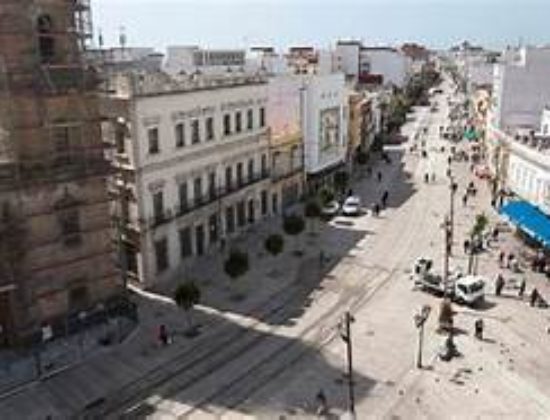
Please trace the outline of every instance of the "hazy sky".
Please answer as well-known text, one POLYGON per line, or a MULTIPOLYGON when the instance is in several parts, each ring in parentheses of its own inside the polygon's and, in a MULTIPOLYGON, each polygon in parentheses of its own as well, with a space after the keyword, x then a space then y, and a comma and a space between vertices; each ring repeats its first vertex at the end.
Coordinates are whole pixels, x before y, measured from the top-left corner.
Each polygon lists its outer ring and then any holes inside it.
POLYGON ((255 45, 269 45, 281 48, 291 45, 309 44, 325 47, 339 38, 363 39, 367 44, 389 44, 407 41, 418 41, 433 47, 445 47, 466 39, 492 47, 499 47, 519 43, 542 44, 550 42, 550 0, 92 0, 95 35, 101 30, 106 45, 117 45, 119 28, 124 25, 129 46, 152 46, 162 49, 168 45, 197 44, 210 47, 249 47, 255 45))

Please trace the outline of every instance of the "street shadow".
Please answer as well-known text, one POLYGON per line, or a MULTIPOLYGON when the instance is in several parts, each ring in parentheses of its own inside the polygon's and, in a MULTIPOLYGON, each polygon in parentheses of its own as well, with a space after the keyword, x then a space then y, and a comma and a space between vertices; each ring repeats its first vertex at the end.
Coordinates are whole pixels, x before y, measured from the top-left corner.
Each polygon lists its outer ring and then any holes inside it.
MULTIPOLYGON (((158 351, 167 353, 162 358, 149 360, 141 371, 135 370, 133 377, 122 384, 106 380, 99 387, 87 382, 81 371, 80 381, 71 382, 72 391, 66 398, 78 397, 70 400, 70 418, 91 419, 141 419, 156 413, 169 414, 185 419, 198 410, 219 419, 228 409, 243 415, 263 413, 282 415, 311 416, 317 412, 319 404, 316 395, 321 389, 326 396, 329 413, 339 415, 346 411, 348 404, 348 393, 344 362, 339 366, 329 363, 319 351, 328 341, 340 339, 337 328, 305 328, 306 336, 291 337, 279 335, 275 327, 259 329, 255 324, 244 326, 204 311, 197 311, 202 324, 211 329, 193 340, 176 339, 171 345, 158 351)), ((354 389, 357 402, 366 398, 377 381, 354 372, 354 389)), ((48 389, 62 389, 68 386, 61 375, 42 384, 48 389)), ((333 313, 332 308, 325 308, 326 322, 333 313)), ((0 411, 5 402, 0 402, 0 411)), ((108 364, 105 368, 109 377, 108 364)))

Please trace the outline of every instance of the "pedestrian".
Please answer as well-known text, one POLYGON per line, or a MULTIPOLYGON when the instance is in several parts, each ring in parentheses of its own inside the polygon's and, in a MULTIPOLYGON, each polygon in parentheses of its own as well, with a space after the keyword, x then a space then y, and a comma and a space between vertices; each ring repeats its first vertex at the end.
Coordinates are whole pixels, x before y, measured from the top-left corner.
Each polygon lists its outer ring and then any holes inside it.
POLYGON ((347 197, 351 197, 353 194, 353 190, 351 189, 349 189, 347 195, 347 197))
POLYGON ((382 174, 379 170, 377 173, 377 178, 378 182, 381 182, 382 180, 382 174))
POLYGON ((497 225, 496 224, 492 231, 492 239, 496 241, 497 240, 498 240, 499 233, 499 229, 497 225))
POLYGON ((378 203, 377 202, 374 206, 373 211, 375 216, 377 217, 379 215, 380 211, 380 207, 378 203))
POLYGON ((537 303, 539 298, 539 294, 537 289, 535 288, 533 288, 533 289, 530 296, 530 306, 532 307, 536 306, 537 303))
POLYGON ((520 284, 518 292, 518 297, 521 299, 523 299, 523 297, 525 290, 526 286, 526 282, 524 278, 523 278, 520 284))
POLYGON ((496 198, 492 198, 491 201, 491 205, 494 209, 496 206, 496 198))
POLYGON ((502 269, 504 263, 505 257, 506 255, 504 251, 501 251, 499 254, 499 265, 502 269))
POLYGON ((161 345, 166 346, 168 343, 168 332, 166 326, 163 324, 162 323, 159 327, 159 331, 158 335, 161 345))
POLYGON ((427 172, 424 177, 425 183, 429 183, 429 175, 427 172))
POLYGON ((497 276, 495 283, 495 292, 496 296, 500 296, 504 287, 505 283, 503 276, 499 273, 497 276))
POLYGON ((507 267, 509 270, 512 266, 513 260, 514 262, 515 257, 513 253, 509 253, 507 259, 507 267))
POLYGON ((464 194, 462 198, 463 206, 466 206, 467 204, 468 197, 467 193, 465 194, 464 194))
POLYGON ((386 207, 389 194, 387 190, 383 192, 382 199, 382 207, 384 208, 386 207))
POLYGON ((479 340, 483 340, 483 332, 484 324, 482 319, 480 318, 478 318, 475 322, 474 326, 475 330, 475 337, 479 340))
POLYGON ((317 410, 317 415, 322 416, 327 414, 328 408, 327 403, 327 399, 322 389, 320 389, 316 396, 317 410))
POLYGON ((463 245, 464 249, 464 253, 467 254, 468 254, 470 250, 471 244, 470 240, 466 239, 465 241, 464 239, 464 243, 463 245))
POLYGON ((447 162, 449 166, 450 166, 452 162, 452 158, 450 155, 447 159, 447 162))

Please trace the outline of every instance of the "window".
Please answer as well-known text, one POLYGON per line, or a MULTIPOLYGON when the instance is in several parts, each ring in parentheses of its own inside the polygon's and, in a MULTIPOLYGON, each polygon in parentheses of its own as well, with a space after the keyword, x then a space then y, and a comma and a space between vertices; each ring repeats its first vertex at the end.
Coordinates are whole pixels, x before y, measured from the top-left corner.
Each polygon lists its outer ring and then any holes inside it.
POLYGON ((53 63, 55 56, 55 38, 53 32, 53 23, 51 17, 48 15, 40 15, 37 20, 38 39, 38 43, 40 58, 42 63, 53 63))
POLYGON ((158 191, 153 194, 153 216, 156 223, 160 223, 163 219, 164 213, 163 192, 162 191, 158 191))
POLYGON ((206 131, 206 140, 209 141, 213 140, 214 138, 214 122, 213 117, 207 117, 206 122, 206 127, 205 125, 206 131))
POLYGON ((292 147, 291 152, 291 169, 301 168, 301 165, 299 153, 299 149, 296 145, 292 147))
POLYGON ((213 200, 216 198, 216 173, 214 172, 210 172, 209 175, 209 197, 212 201, 213 200))
POLYGON ((261 212, 264 217, 267 214, 268 210, 268 192, 265 190, 264 189, 261 193, 261 212))
POLYGON ((243 166, 242 162, 239 162, 237 165, 237 175, 236 173, 237 181, 237 186, 239 187, 243 185, 243 166))
POLYGON ((120 124, 116 124, 115 129, 115 139, 116 149, 117 153, 121 154, 125 153, 125 130, 124 126, 120 124))
POLYGON ((191 137, 192 144, 197 144, 200 142, 200 138, 199 121, 197 120, 193 120, 191 124, 192 132, 192 139, 191 137))
POLYGON ((179 230, 180 251, 180 255, 182 259, 184 259, 192 255, 192 244, 191 229, 188 227, 179 230))
POLYGON ((240 111, 235 113, 235 129, 236 133, 240 133, 242 130, 242 115, 240 111))
POLYGON ((64 245, 69 247, 78 245, 81 243, 80 226, 80 220, 78 208, 70 208, 62 211, 59 215, 59 221, 64 245))
POLYGON ((254 199, 250 199, 248 202, 248 223, 252 224, 255 220, 255 206, 254 199))
POLYGON ((202 178, 198 177, 194 179, 194 195, 195 205, 199 205, 202 201, 202 178))
POLYGON ((157 240, 154 245, 155 249, 155 253, 157 273, 160 273, 166 270, 169 266, 168 261, 168 243, 166 238, 162 238, 164 239, 157 240))
POLYGON ((149 128, 147 132, 149 151, 150 154, 155 154, 159 153, 160 149, 159 148, 159 131, 157 127, 153 127, 155 128, 149 128))
POLYGON ((274 214, 278 214, 278 195, 275 193, 273 193, 272 196, 272 213, 274 214))
POLYGON ((266 177, 267 175, 267 155, 265 154, 263 154, 261 158, 261 171, 262 177, 266 177))
POLYGON ((175 127, 176 147, 180 148, 185 146, 185 127, 183 123, 177 123, 175 127))
POLYGON ((232 171, 232 167, 231 166, 227 166, 229 167, 226 167, 225 180, 226 189, 227 191, 231 191, 233 187, 232 171))
POLYGON ((261 107, 259 111, 259 123, 260 127, 264 127, 265 125, 265 108, 263 107, 261 107))
POLYGON ((235 232, 235 214, 234 207, 230 206, 225 209, 226 229, 227 233, 230 234, 235 232))
POLYGON ((210 243, 212 244, 217 242, 218 238, 218 219, 217 214, 211 214, 209 218, 209 229, 210 243))
POLYGON ((253 159, 249 159, 248 164, 248 178, 249 182, 252 182, 254 177, 254 161, 253 159))
POLYGON ((225 114, 224 117, 223 121, 224 131, 224 135, 228 136, 229 135, 231 134, 231 119, 229 114, 225 114))
POLYGON ((246 221, 245 206, 245 202, 240 200, 237 204, 237 223, 239 227, 241 227, 245 225, 246 221))
POLYGON ((179 214, 181 214, 185 213, 188 209, 188 193, 187 182, 184 182, 180 183, 178 188, 179 192, 179 214))
POLYGON ((205 236, 204 227, 201 223, 201 225, 196 226, 195 233, 196 245, 196 249, 197 255, 203 255, 205 250, 205 236))
POLYGON ((248 109, 247 112, 247 128, 248 130, 252 130, 253 128, 253 111, 252 109, 248 109))

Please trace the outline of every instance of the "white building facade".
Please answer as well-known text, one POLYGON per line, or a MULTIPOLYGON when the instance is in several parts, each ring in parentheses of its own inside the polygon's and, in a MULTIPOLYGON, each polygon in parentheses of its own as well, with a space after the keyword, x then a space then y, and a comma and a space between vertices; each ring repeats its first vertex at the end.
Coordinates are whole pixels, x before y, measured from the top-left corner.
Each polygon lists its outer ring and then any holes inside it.
POLYGON ((322 178, 344 165, 347 153, 348 109, 344 75, 339 73, 328 75, 307 76, 303 78, 302 98, 302 130, 304 138, 304 160, 308 183, 318 185, 323 182, 322 178))
POLYGON ((412 61, 407 56, 397 49, 389 47, 362 47, 360 53, 360 61, 362 64, 361 70, 374 75, 381 75, 383 79, 383 84, 387 86, 392 85, 400 88, 404 87, 407 82, 410 75, 412 61))
POLYGON ((250 76, 232 80, 203 82, 200 87, 186 86, 176 89, 136 92, 131 100, 129 123, 131 134, 123 151, 135 174, 131 188, 135 202, 130 201, 123 212, 130 225, 134 227, 134 254, 128 256, 130 269, 136 271, 135 276, 144 287, 182 275, 182 270, 193 262, 194 258, 224 245, 228 240, 280 208, 279 198, 270 196, 269 143, 266 112, 267 92, 265 80, 250 76))

